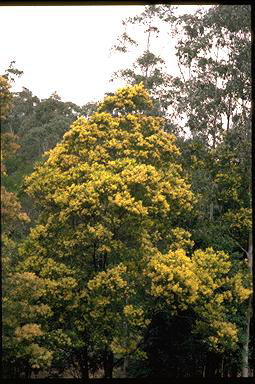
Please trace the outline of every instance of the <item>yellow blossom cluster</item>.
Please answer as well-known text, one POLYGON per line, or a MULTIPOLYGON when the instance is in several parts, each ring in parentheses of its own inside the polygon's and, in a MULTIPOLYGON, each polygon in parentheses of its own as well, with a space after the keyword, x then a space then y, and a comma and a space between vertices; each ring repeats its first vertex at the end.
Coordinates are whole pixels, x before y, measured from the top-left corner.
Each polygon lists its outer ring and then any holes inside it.
POLYGON ((17 327, 15 331, 15 335, 16 335, 18 341, 25 340, 30 340, 42 335, 43 333, 41 329, 40 325, 36 324, 27 324, 21 327, 17 327))
POLYGON ((105 111, 111 111, 115 110, 129 113, 132 112, 143 111, 147 107, 152 108, 152 102, 142 83, 134 85, 133 87, 127 86, 116 91, 115 95, 111 96, 107 96, 104 100, 99 106, 99 112, 105 111))
POLYGON ((235 348, 238 339, 237 332, 237 325, 231 321, 231 314, 234 313, 233 304, 229 305, 234 300, 237 305, 248 299, 252 292, 251 288, 244 285, 243 275, 241 273, 230 274, 231 264, 229 255, 223 252, 214 251, 211 247, 204 251, 200 250, 196 250, 191 257, 187 256, 185 250, 179 249, 163 254, 157 251, 154 256, 150 257, 144 270, 144 274, 147 279, 147 293, 156 299, 155 304, 161 310, 167 308, 170 313, 174 314, 192 307, 194 312, 198 315, 193 332, 203 336, 211 349, 218 351, 223 351, 225 347, 235 348))
POLYGON ((31 365, 32 368, 46 368, 51 366, 51 364, 53 357, 53 352, 35 343, 31 343, 27 348, 27 351, 30 355, 29 361, 31 365))
POLYGON ((186 255, 184 250, 180 249, 174 251, 170 251, 166 254, 157 253, 149 262, 148 266, 144 272, 151 280, 150 291, 150 295, 157 297, 164 298, 172 313, 176 313, 177 308, 183 310, 187 308, 188 305, 194 302, 197 298, 198 284, 199 282, 193 270, 192 260, 186 255))

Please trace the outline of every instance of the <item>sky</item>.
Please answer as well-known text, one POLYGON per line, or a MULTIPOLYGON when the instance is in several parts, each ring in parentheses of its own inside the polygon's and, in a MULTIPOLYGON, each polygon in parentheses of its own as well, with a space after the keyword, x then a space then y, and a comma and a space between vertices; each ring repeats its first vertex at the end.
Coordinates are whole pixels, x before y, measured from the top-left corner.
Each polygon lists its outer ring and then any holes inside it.
MULTIPOLYGON (((123 86, 124 82, 120 80, 112 82, 109 81, 114 71, 132 66, 135 59, 135 53, 123 54, 111 53, 111 48, 116 42, 117 38, 123 31, 122 20, 130 16, 134 16, 143 11, 144 6, 131 5, 127 6, 0 6, 0 32, 1 40, 0 63, 0 73, 4 73, 12 60, 16 61, 15 67, 25 72, 16 82, 12 91, 20 91, 23 86, 29 89, 40 98, 46 98, 56 91, 63 101, 71 101, 81 106, 88 102, 101 100, 106 92, 115 91, 118 87, 123 86)), ((174 54, 174 42, 169 40, 168 47, 162 40, 157 42, 157 47, 160 53, 166 54, 171 74, 177 74, 178 69, 174 54)), ((180 9, 181 14, 195 11, 196 6, 186 6, 182 5, 180 9)))

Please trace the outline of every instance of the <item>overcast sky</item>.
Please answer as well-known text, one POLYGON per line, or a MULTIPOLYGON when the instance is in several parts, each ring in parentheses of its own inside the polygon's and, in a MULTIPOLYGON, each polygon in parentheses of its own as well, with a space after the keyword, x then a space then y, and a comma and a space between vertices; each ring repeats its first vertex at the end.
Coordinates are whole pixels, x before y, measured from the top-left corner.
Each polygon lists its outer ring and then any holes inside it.
MULTIPOLYGON (((109 82, 113 71, 130 66, 136 57, 131 54, 110 54, 110 49, 116 42, 117 36, 123 32, 122 19, 141 13, 145 6, 131 6, 0 6, 0 33, 1 39, 0 62, 0 73, 4 72, 12 60, 16 60, 16 67, 24 72, 23 76, 17 80, 13 90, 18 91, 24 86, 31 90, 35 95, 41 98, 47 98, 55 91, 59 94, 63 101, 71 101, 77 104, 82 105, 90 101, 103 99, 105 92, 113 91, 118 87, 124 85, 121 81, 109 82)), ((171 61, 171 71, 176 73, 177 69, 174 58, 174 42, 166 47, 163 41, 158 41, 162 53, 171 61)), ((182 12, 192 12, 197 7, 181 5, 182 12)))

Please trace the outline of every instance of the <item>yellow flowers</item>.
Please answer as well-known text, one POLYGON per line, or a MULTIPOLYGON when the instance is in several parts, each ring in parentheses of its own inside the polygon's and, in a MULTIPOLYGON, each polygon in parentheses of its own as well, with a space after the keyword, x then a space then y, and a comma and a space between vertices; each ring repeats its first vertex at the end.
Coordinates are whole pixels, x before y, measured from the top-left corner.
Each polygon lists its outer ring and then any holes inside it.
POLYGON ((61 347, 66 346, 66 347, 71 346, 71 339, 62 329, 59 329, 52 331, 50 335, 51 341, 52 343, 56 343, 58 345, 63 346, 61 347))
POLYGON ((243 277, 240 272, 239 272, 235 274, 235 275, 232 279, 233 289, 235 296, 236 300, 240 301, 240 302, 244 301, 248 299, 252 293, 252 287, 244 287, 243 284, 243 277))
MULTIPOLYGON (((236 343, 238 340, 237 329, 236 325, 233 324, 229 322, 222 320, 221 321, 217 320, 212 320, 212 321, 209 325, 207 332, 212 334, 208 337, 209 350, 215 351, 219 353, 223 353, 226 347, 234 349, 236 348, 236 343)), ((201 332, 201 327, 200 330, 201 332)))
MULTIPOLYGON (((171 305, 178 302, 177 306, 181 305, 182 310, 197 299, 198 284, 198 280, 193 271, 192 261, 186 255, 184 250, 179 249, 179 250, 169 252, 165 256, 159 253, 150 259, 148 266, 148 270, 143 271, 150 278, 151 282, 150 295, 157 297, 165 298, 165 299, 169 305, 169 309, 171 312, 171 305)), ((177 307, 173 307, 174 313, 177 307)))
POLYGON ((231 262, 229 257, 230 256, 223 252, 215 252, 212 248, 208 248, 206 251, 198 250, 195 251, 192 260, 193 258, 196 273, 200 279, 203 284, 200 289, 202 290, 204 285, 208 289, 215 289, 219 287, 224 283, 224 279, 227 275, 230 270, 231 262))
POLYGON ((142 316, 144 312, 141 308, 136 308, 132 305, 126 305, 124 308, 124 312, 125 316, 135 315, 136 316, 142 316))
MULTIPOLYGON (((214 251, 211 247, 204 251, 200 250, 196 250, 191 257, 187 256, 184 250, 180 249, 163 254, 157 252, 148 260, 148 264, 144 270, 144 274, 147 279, 147 294, 159 299, 158 303, 159 309, 167 309, 170 313, 174 315, 188 308, 192 308, 198 316, 193 332, 203 335, 210 348, 217 351, 223 351, 225 347, 235 348, 236 343, 238 339, 237 332, 237 325, 229 320, 229 308, 226 304, 234 300, 239 303, 248 299, 252 291, 250 287, 245 287, 242 274, 238 272, 231 277, 229 273, 231 266, 230 256, 222 252, 214 251)), ((186 237, 185 231, 175 230, 179 241, 181 241, 181 232, 186 237)))
POLYGON ((136 307, 133 305, 129 304, 124 307, 123 312, 128 321, 128 323, 134 326, 143 327, 145 327, 147 323, 144 317, 144 311, 142 308, 136 307))
POLYGON ((181 228, 177 227, 170 230, 169 237, 171 240, 171 242, 170 249, 173 250, 181 249, 188 250, 192 249, 194 242, 190 239, 191 237, 191 233, 181 228))
POLYGON ((27 348, 28 354, 29 352, 31 356, 29 360, 32 367, 33 368, 43 368, 50 367, 53 357, 53 352, 46 349, 47 348, 42 347, 35 343, 33 343, 27 348))
POLYGON ((105 97, 104 101, 100 104, 98 110, 99 112, 116 110, 128 113, 133 112, 142 111, 146 108, 152 108, 152 102, 142 83, 133 86, 132 87, 128 86, 121 89, 117 90, 114 96, 109 96, 105 97))
POLYGON ((36 324, 27 324, 21 327, 17 327, 15 331, 15 335, 16 335, 18 341, 25 340, 29 340, 42 335, 43 333, 41 329, 40 325, 36 324))
POLYGON ((97 274, 95 278, 89 281, 87 285, 90 290, 93 290, 101 288, 108 289, 121 288, 123 288, 127 286, 127 282, 123 279, 122 274, 126 273, 127 267, 121 263, 119 265, 113 268, 109 269, 108 270, 107 272, 103 271, 97 274))
POLYGON ((236 231, 243 232, 247 233, 252 230, 252 212, 251 208, 239 208, 241 209, 236 212, 228 212, 224 215, 225 221, 226 219, 229 223, 230 227, 232 231, 236 231))

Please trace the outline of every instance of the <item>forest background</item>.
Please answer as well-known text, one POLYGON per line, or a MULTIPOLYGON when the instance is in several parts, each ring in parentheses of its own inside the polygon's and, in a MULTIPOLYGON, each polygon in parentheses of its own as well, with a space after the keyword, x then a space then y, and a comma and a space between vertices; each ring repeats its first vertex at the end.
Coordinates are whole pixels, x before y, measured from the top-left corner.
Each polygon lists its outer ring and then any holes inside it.
POLYGON ((251 9, 249 5, 215 6, 189 14, 180 15, 169 5, 144 6, 142 13, 123 22, 123 31, 113 48, 115 54, 129 55, 133 48, 141 50, 132 67, 114 72, 113 79, 122 79, 128 85, 114 92, 108 92, 102 102, 89 102, 82 107, 70 102, 63 102, 56 92, 42 100, 26 88, 19 92, 12 91, 11 86, 22 73, 13 62, 0 78, 1 116, 1 192, 3 319, 3 377, 67 377, 94 377, 101 374, 106 377, 229 377, 253 375, 254 343, 252 304, 251 128, 251 9), (168 74, 163 58, 151 51, 165 29, 177 40, 175 52, 180 76, 168 74), (136 42, 136 27, 143 31, 146 45, 136 42))

